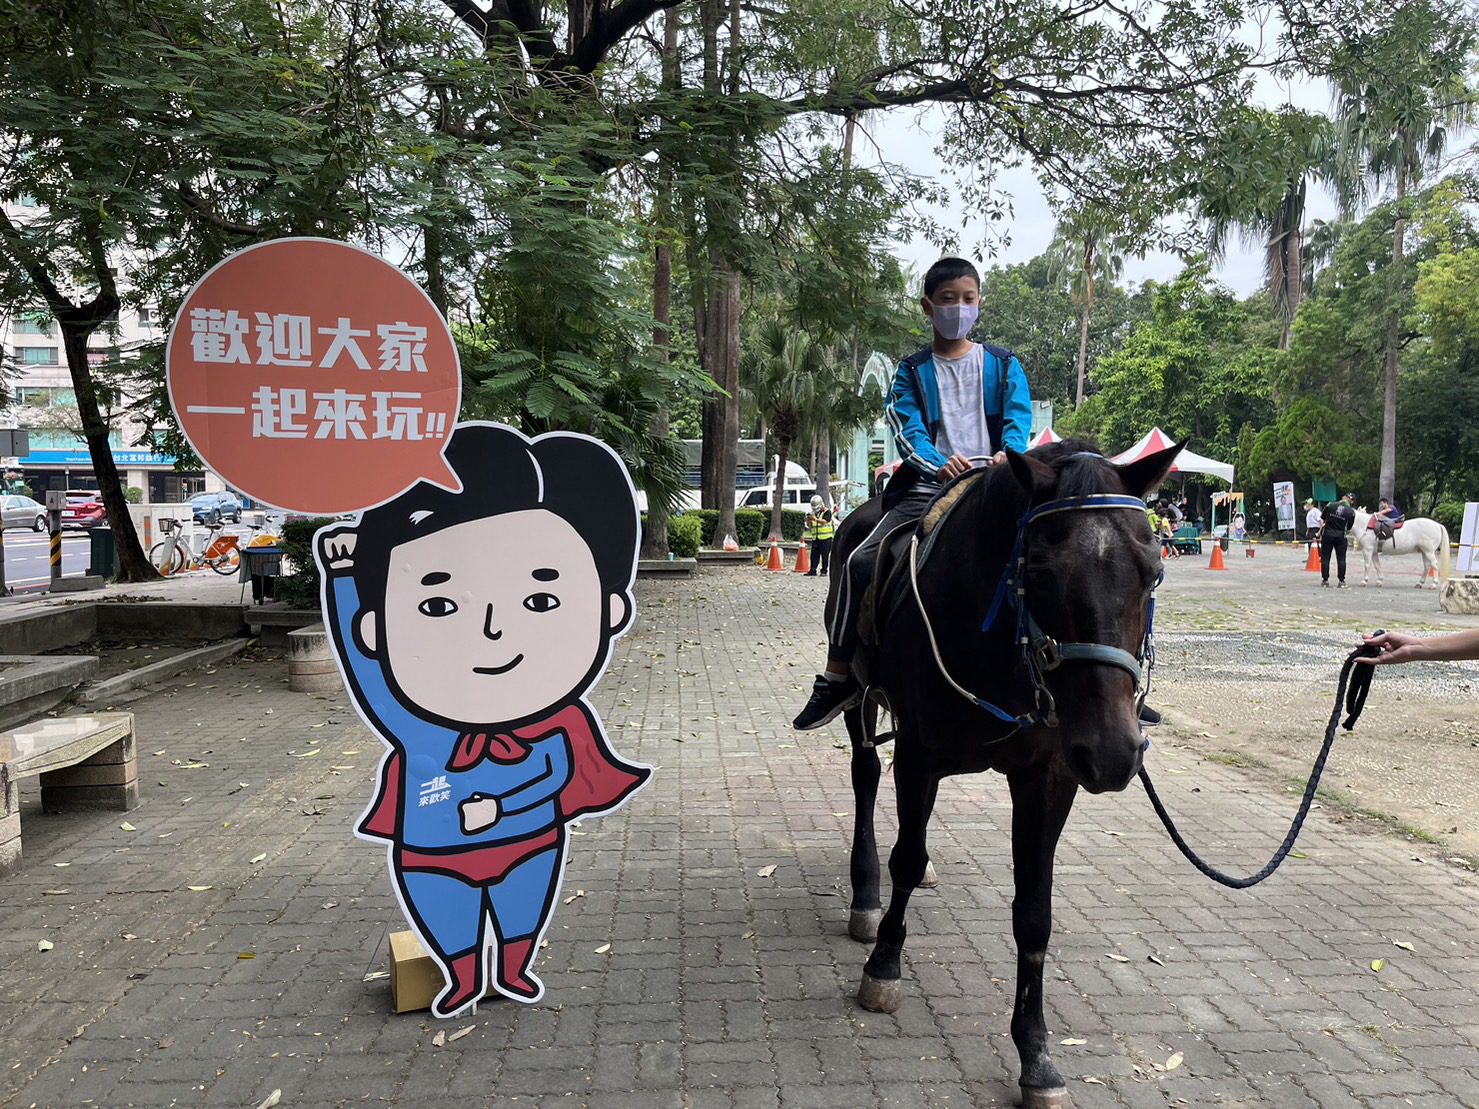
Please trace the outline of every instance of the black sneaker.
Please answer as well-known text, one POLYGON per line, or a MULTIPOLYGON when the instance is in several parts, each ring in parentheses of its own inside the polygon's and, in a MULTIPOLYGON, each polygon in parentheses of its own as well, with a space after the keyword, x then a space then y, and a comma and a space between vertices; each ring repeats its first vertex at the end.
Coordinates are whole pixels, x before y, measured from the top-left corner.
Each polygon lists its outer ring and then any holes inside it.
POLYGON ((793 722, 793 729, 800 731, 815 730, 829 723, 844 711, 856 705, 860 700, 861 692, 855 680, 850 677, 842 681, 829 681, 824 675, 818 675, 809 701, 793 722))
POLYGON ((1159 712, 1147 704, 1142 704, 1139 710, 1139 718, 1141 722, 1151 725, 1156 725, 1162 723, 1162 717, 1159 712))

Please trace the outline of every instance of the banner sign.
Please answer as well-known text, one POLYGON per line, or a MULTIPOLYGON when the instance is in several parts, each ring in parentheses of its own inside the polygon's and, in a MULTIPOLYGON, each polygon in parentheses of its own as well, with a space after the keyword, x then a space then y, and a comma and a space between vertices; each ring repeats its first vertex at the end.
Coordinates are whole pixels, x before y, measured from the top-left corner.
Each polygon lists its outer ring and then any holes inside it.
POLYGON ((1273 483, 1273 495, 1277 521, 1276 530, 1294 530, 1296 526, 1295 521, 1295 495, 1293 483, 1288 481, 1273 483))

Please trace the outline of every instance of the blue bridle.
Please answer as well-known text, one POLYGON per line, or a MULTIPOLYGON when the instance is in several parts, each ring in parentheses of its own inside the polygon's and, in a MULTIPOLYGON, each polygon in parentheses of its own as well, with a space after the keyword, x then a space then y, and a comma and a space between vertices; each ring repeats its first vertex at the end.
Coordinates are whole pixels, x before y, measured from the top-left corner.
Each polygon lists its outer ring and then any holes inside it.
POLYGON ((1057 726, 1055 701, 1046 684, 1046 674, 1067 662, 1083 662, 1116 667, 1130 674, 1135 683, 1138 709, 1149 690, 1154 660, 1153 627, 1155 591, 1152 587, 1146 633, 1139 655, 1102 643, 1059 643, 1044 632, 1030 611, 1026 593, 1027 532, 1032 523, 1048 516, 1066 512, 1113 509, 1147 510, 1142 498, 1121 494, 1098 493, 1049 501, 1029 509, 1019 518, 1012 553, 1000 578, 981 632, 988 633, 1008 604, 1016 611, 1015 640, 1032 686, 1034 708, 1018 715, 968 691, 947 672, 930 623, 917 587, 917 536, 910 551, 912 587, 939 670, 956 692, 1014 730, 1038 724, 1057 726))

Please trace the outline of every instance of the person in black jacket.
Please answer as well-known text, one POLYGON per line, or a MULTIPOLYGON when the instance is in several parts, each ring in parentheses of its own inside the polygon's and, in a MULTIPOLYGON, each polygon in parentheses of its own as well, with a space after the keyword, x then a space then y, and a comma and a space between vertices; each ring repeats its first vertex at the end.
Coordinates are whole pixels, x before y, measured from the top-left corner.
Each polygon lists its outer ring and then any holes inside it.
POLYGON ((1348 533, 1355 525, 1354 494, 1348 491, 1341 499, 1327 505, 1322 515, 1321 536, 1320 541, 1322 586, 1328 588, 1332 551, 1338 560, 1338 588, 1344 588, 1347 566, 1348 533))

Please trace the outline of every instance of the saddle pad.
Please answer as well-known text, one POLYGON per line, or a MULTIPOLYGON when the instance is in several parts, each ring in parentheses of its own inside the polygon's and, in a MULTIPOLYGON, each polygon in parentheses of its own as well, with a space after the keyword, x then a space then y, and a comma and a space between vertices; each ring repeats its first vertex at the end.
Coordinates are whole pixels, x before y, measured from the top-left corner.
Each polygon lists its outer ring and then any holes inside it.
POLYGON ((880 544, 871 582, 863 598, 859 613, 859 638, 862 643, 876 646, 880 612, 892 611, 893 603, 880 607, 880 598, 891 597, 896 591, 896 583, 902 580, 901 570, 906 572, 909 545, 917 527, 914 522, 906 521, 890 531, 880 544))
POLYGON ((928 538, 960 500, 965 491, 989 471, 984 468, 973 470, 950 483, 935 497, 926 510, 920 526, 921 538, 928 538))

